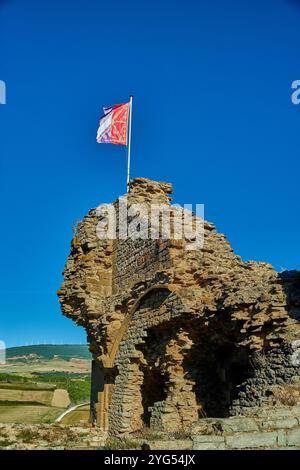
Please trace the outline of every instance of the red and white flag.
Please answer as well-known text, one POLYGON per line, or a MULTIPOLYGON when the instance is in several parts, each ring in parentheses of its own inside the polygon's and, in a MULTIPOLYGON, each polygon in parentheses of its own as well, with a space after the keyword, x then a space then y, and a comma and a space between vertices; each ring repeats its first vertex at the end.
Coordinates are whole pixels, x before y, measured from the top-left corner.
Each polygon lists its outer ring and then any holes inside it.
POLYGON ((103 108, 104 112, 104 116, 100 120, 99 126, 97 134, 97 143, 109 143, 114 144, 127 145, 128 125, 130 102, 114 105, 110 107, 103 108))

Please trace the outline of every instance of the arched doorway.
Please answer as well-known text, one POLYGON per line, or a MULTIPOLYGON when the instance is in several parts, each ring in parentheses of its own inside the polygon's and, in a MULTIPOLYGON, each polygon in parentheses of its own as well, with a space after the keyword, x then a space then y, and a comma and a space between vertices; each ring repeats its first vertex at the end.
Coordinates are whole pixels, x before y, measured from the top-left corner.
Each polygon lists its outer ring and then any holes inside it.
POLYGON ((202 416, 223 417, 229 415, 232 402, 238 396, 240 387, 250 375, 249 350, 240 346, 239 327, 231 322, 227 324, 223 315, 215 316, 216 320, 207 325, 203 320, 187 311, 174 292, 170 292, 166 287, 149 291, 137 302, 118 350, 116 365, 118 370, 110 410, 110 419, 114 421, 114 427, 119 433, 136 431, 144 426, 148 426, 168 431, 187 429, 202 416))

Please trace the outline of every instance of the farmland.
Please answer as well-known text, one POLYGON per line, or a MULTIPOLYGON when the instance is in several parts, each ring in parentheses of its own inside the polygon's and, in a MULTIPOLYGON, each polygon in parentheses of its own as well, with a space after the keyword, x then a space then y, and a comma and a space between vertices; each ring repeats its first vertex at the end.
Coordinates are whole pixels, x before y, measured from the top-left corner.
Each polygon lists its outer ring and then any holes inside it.
MULTIPOLYGON (((51 423, 70 405, 89 401, 90 387, 90 357, 86 347, 79 345, 78 350, 75 345, 62 345, 57 348, 53 345, 41 345, 28 347, 12 348, 8 350, 6 364, 0 367, 0 423, 51 423)), ((76 411, 65 417, 66 424, 76 422, 83 419, 87 421, 89 413, 87 407, 76 411)))

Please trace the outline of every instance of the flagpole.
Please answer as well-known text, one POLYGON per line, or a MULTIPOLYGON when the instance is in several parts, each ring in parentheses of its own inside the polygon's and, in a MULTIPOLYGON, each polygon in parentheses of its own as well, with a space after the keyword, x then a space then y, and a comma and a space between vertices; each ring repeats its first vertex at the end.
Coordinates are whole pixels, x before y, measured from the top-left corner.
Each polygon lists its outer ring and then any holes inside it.
POLYGON ((127 192, 129 192, 130 171, 131 155, 131 133, 132 113, 132 107, 133 95, 130 95, 129 108, 129 116, 128 133, 128 137, 127 156, 127 192))

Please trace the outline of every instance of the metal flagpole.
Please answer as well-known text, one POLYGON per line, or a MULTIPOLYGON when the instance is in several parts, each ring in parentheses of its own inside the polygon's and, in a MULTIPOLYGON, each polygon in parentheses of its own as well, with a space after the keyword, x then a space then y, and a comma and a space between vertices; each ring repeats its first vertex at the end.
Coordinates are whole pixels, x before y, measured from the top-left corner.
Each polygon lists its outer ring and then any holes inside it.
POLYGON ((129 192, 130 171, 131 148, 131 133, 132 113, 132 107, 133 95, 130 95, 129 108, 129 116, 128 133, 128 137, 127 156, 127 192, 129 192))

